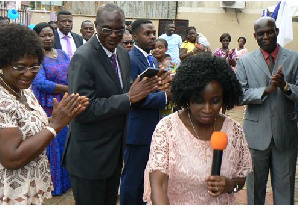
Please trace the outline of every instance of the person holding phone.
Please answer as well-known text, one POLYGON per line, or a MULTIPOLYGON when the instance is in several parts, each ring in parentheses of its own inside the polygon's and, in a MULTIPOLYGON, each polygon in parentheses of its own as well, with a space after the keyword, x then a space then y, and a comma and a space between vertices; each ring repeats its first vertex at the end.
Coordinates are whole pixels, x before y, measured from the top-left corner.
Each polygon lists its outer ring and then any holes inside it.
MULTIPOLYGON (((160 109, 164 108, 167 103, 168 97, 167 93, 163 91, 158 90, 148 94, 144 100, 130 109, 128 120, 126 144, 124 155, 124 161, 125 165, 121 176, 120 199, 120 205, 127 205, 131 204, 136 205, 144 204, 142 199, 143 193, 143 175, 148 158, 152 134, 159 119, 160 109)), ((132 24, 132 33, 135 43, 135 45, 129 53, 131 65, 131 78, 134 80, 145 70, 149 67, 159 68, 157 60, 152 56, 151 51, 155 48, 156 30, 152 22, 147 19, 137 19, 132 24)), ((166 72, 164 76, 169 76, 170 72, 166 72)))

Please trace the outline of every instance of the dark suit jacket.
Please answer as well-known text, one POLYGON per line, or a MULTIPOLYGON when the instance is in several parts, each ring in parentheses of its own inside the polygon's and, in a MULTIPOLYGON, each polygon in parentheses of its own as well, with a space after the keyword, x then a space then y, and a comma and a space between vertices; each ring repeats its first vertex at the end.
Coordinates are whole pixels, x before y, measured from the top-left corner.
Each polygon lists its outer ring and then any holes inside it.
MULTIPOLYGON (((74 40, 76 47, 77 48, 79 48, 82 44, 83 46, 83 38, 79 35, 75 33, 71 32, 71 34, 74 40)), ((62 49, 61 42, 60 44, 60 39, 58 34, 56 30, 55 33, 55 37, 54 46, 52 46, 56 49, 62 49)))
POLYGON ((123 89, 122 89, 117 75, 110 60, 99 43, 95 35, 90 40, 78 49, 71 60, 68 76, 69 93, 77 93, 89 97, 89 104, 86 110, 79 115, 71 122, 70 127, 69 134, 67 138, 63 161, 69 173, 78 177, 88 179, 104 179, 112 175, 116 168, 122 154, 125 142, 127 114, 130 108, 130 102, 128 97, 125 93, 129 90, 131 78, 130 77, 130 61, 128 53, 123 47, 119 46, 117 48, 118 63, 120 67, 123 83, 123 89))
MULTIPOLYGON (((157 124, 159 120, 160 109, 164 108, 166 104, 166 97, 165 92, 158 91, 150 93, 141 103, 138 107, 134 107, 130 109, 128 123, 126 143, 128 144, 141 145, 150 145, 152 139, 152 135, 157 124)), ((139 74, 143 72, 149 65, 145 56, 135 47, 133 47, 129 54, 131 62, 131 74, 132 80, 135 80, 139 74)), ((154 57, 154 64, 158 69, 158 64, 156 59, 154 57)))

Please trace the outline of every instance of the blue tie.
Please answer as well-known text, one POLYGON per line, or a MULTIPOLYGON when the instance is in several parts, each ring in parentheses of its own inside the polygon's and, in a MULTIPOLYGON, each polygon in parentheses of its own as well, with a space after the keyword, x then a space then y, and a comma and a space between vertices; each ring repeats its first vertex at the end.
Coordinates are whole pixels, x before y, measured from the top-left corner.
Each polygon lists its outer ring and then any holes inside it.
POLYGON ((153 62, 153 56, 152 55, 148 55, 147 58, 149 62, 149 66, 152 67, 154 67, 153 62))

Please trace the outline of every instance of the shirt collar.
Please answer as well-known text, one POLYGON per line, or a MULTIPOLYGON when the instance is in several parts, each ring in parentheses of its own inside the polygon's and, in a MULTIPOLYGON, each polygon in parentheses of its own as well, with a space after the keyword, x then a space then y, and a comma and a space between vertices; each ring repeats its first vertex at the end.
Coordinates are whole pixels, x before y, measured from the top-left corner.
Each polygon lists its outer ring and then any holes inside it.
POLYGON ((117 48, 115 48, 114 52, 112 52, 105 48, 101 43, 99 39, 97 34, 94 35, 96 36, 98 41, 100 45, 103 49, 109 58, 113 55, 112 54, 118 55, 115 53, 117 52, 117 48))
POLYGON ((261 50, 261 51, 263 55, 265 60, 268 60, 268 57, 271 53, 271 55, 275 61, 277 58, 280 47, 280 46, 281 45, 277 44, 276 48, 270 53, 267 52, 262 49, 261 50))
POLYGON ((135 47, 140 51, 141 51, 143 55, 147 58, 147 56, 152 54, 150 50, 150 53, 149 54, 145 51, 136 45, 133 46, 135 47))
POLYGON ((70 32, 66 35, 62 33, 59 29, 60 28, 57 28, 57 32, 59 36, 60 39, 64 37, 65 36, 73 37, 72 36, 70 32))

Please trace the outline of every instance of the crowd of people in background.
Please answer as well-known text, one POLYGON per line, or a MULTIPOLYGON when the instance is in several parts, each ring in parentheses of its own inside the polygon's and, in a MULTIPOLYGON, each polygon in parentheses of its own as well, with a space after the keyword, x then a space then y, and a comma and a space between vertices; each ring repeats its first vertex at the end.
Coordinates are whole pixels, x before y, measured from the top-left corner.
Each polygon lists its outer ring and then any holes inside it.
POLYGON ((120 191, 120 205, 167 204, 236 204, 235 193, 241 190, 247 181, 248 204, 264 204, 268 177, 270 171, 275 204, 294 204, 294 194, 297 153, 298 54, 277 44, 278 29, 272 17, 260 17, 254 24, 254 36, 260 48, 250 52, 245 46, 247 38, 240 36, 237 40, 237 46, 229 47, 231 36, 228 32, 221 34, 219 40, 221 47, 212 52, 208 39, 193 26, 187 28, 184 39, 176 33, 175 23, 167 23, 163 34, 158 37, 156 28, 151 20, 142 18, 126 22, 124 12, 117 4, 108 3, 98 9, 95 21, 85 20, 81 22, 80 35, 73 32, 73 14, 63 9, 57 13, 57 21, 37 23, 32 32, 27 26, 10 23, 8 18, 0 16, 0 204, 42 204, 46 198, 63 194, 71 187, 76 204, 115 205, 120 191), (214 151, 210 146, 211 135, 217 131, 226 132, 229 142, 223 154, 223 162, 220 175, 212 176, 211 171, 214 151), (236 121, 228 117, 224 112, 240 105, 245 105, 245 114, 243 127, 236 121), (148 67, 157 69, 157 75, 144 78, 140 76, 148 67))

